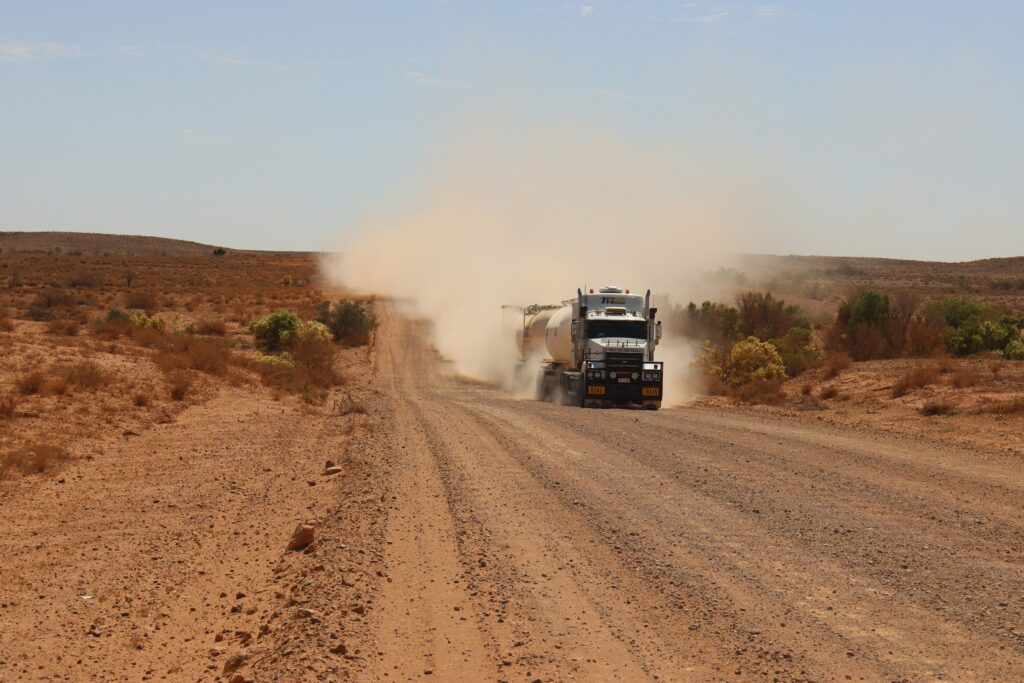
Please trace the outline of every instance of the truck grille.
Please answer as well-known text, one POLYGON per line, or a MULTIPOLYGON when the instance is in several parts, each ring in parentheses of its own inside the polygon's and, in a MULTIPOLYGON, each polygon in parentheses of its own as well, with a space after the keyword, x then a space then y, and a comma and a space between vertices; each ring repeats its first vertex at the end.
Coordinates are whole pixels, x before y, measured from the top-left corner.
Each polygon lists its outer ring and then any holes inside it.
POLYGON ((643 353, 637 353, 607 352, 605 360, 606 362, 606 369, 609 371, 637 371, 641 370, 643 363, 643 353))

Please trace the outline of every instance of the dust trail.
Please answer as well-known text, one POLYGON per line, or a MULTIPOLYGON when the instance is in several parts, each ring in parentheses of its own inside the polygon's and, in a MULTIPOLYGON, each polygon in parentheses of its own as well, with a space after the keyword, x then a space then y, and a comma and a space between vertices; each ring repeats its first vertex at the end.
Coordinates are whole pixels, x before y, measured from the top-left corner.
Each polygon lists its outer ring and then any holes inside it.
MULTIPOLYGON (((514 337, 502 313, 502 304, 556 303, 574 296, 578 288, 614 283, 639 291, 649 289, 680 302, 699 295, 696 274, 729 262, 725 254, 736 250, 744 215, 733 211, 729 183, 711 177, 681 150, 644 149, 603 136, 578 133, 547 140, 537 136, 519 136, 511 143, 465 144, 439 172, 423 197, 400 211, 367 218, 336 245, 335 255, 326 257, 322 267, 330 281, 362 292, 413 300, 417 311, 433 321, 438 351, 455 363, 457 371, 522 392, 533 380, 533 369, 528 367, 527 382, 513 371, 519 360, 514 337)), ((656 355, 665 358, 673 380, 666 397, 676 404, 692 393, 687 371, 693 347, 667 335, 656 355)))

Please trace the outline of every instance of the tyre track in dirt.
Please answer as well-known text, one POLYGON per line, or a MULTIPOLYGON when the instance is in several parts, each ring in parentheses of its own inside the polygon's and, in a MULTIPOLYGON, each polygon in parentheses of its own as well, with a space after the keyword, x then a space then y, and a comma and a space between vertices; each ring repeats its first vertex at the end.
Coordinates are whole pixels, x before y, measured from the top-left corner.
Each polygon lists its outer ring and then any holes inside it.
POLYGON ((1022 604, 1024 532, 1022 463, 1001 454, 965 452, 934 442, 772 416, 701 410, 675 410, 658 413, 583 410, 519 400, 493 389, 445 376, 438 358, 424 347, 422 329, 389 314, 381 338, 391 348, 389 392, 401 409, 395 428, 406 449, 393 475, 386 585, 374 631, 385 654, 372 670, 379 680, 413 680, 434 666, 445 680, 952 680, 1014 680, 1024 677, 1022 604), (396 624, 390 617, 417 596, 424 602, 396 624), (463 643, 446 662, 438 664, 447 643, 463 643), (387 652, 403 646, 407 656, 389 659, 387 652))

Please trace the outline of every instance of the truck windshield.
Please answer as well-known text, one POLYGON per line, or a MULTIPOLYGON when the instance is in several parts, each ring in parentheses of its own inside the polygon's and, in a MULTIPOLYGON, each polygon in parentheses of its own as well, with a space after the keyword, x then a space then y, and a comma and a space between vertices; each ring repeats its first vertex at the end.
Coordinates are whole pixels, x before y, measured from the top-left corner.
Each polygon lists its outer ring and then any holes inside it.
POLYGON ((609 338, 624 338, 647 339, 647 326, 645 321, 625 321, 593 320, 587 322, 587 336, 592 339, 609 338))

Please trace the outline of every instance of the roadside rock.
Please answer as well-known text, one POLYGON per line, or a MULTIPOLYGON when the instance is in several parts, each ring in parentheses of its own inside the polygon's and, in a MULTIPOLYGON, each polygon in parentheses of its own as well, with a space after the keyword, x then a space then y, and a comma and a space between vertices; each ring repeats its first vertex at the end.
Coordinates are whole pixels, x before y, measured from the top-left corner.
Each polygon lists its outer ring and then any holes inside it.
POLYGON ((223 669, 223 674, 227 675, 233 673, 243 666, 244 666, 247 660, 247 654, 239 652, 230 656, 225 662, 223 669))
POLYGON ((329 476, 339 474, 343 471, 343 468, 338 466, 328 466, 322 473, 323 476, 329 476))
POLYGON ((312 543, 314 539, 314 526, 309 523, 300 523, 296 528, 287 546, 288 550, 300 550, 306 547, 312 543))

